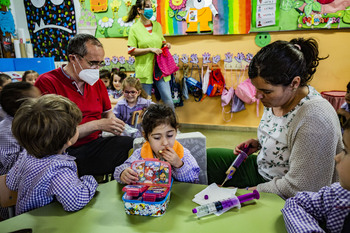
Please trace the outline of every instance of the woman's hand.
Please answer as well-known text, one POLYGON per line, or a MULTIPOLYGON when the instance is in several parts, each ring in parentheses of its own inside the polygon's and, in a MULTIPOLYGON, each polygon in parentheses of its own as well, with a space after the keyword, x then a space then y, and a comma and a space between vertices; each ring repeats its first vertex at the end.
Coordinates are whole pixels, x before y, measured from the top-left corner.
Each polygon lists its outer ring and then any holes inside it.
POLYGON ((246 141, 239 144, 239 146, 238 144, 234 150, 234 154, 237 155, 245 148, 248 146, 249 146, 249 149, 247 155, 249 155, 259 150, 260 146, 259 141, 256 139, 250 139, 246 141))
POLYGON ((161 156, 174 167, 177 168, 178 168, 182 167, 183 163, 183 161, 182 161, 174 150, 173 148, 168 147, 160 153, 161 156))
POLYGON ((167 47, 169 48, 167 49, 171 49, 171 44, 167 42, 165 45, 167 47))
POLYGON ((126 168, 121 174, 120 179, 123 183, 128 184, 134 183, 138 181, 138 176, 137 172, 136 172, 130 168, 126 168))
POLYGON ((157 54, 155 55, 160 55, 162 52, 162 50, 157 48, 150 48, 150 50, 151 52, 157 54))

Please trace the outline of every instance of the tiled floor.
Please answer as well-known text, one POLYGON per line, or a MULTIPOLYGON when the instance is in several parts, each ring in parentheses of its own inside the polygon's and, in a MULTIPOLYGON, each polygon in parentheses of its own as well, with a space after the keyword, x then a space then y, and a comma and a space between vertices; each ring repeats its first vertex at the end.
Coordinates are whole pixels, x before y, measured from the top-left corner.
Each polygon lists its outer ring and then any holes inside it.
POLYGON ((202 133, 202 134, 206 136, 207 146, 207 148, 211 148, 215 147, 220 148, 225 148, 234 149, 236 145, 248 139, 253 138, 257 138, 257 134, 256 131, 243 131, 231 130, 233 131, 225 130, 204 129, 198 128, 193 128, 183 127, 179 129, 183 133, 190 132, 194 132, 198 131, 202 133))

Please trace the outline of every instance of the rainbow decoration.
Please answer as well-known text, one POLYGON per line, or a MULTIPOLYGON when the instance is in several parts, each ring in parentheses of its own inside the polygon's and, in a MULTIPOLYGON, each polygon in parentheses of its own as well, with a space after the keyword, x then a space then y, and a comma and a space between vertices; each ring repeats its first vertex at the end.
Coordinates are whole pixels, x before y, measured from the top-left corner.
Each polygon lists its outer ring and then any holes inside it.
POLYGON ((179 21, 175 19, 175 17, 171 18, 167 15, 169 15, 169 11, 173 11, 172 10, 169 6, 169 0, 157 0, 157 20, 162 26, 164 36, 165 35, 186 35, 187 25, 185 21, 179 21))
MULTIPOLYGON (((233 34, 245 34, 249 33, 251 24, 251 0, 213 0, 213 4, 218 11, 218 15, 213 18, 213 22, 212 26, 214 35, 233 34)), ((157 20, 162 26, 164 36, 165 35, 186 35, 187 24, 186 21, 179 21, 174 18, 176 17, 169 17, 169 11, 173 11, 169 6, 169 0, 157 0, 157 20)))
POLYGON ((219 13, 219 16, 215 17, 213 23, 214 35, 227 34, 245 34, 249 33, 251 24, 251 0, 213 0, 213 3, 219 13))

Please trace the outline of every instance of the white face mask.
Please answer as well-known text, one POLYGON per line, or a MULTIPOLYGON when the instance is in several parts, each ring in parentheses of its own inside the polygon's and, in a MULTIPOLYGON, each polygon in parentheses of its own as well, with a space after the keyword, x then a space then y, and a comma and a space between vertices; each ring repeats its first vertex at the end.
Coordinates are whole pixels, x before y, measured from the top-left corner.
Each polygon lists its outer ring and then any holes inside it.
MULTIPOLYGON (((78 63, 82 70, 80 71, 78 75, 80 79, 87 83, 91 86, 92 86, 98 81, 99 77, 99 69, 83 69, 79 62, 78 63)), ((74 64, 73 64, 75 71, 76 71, 74 64)))

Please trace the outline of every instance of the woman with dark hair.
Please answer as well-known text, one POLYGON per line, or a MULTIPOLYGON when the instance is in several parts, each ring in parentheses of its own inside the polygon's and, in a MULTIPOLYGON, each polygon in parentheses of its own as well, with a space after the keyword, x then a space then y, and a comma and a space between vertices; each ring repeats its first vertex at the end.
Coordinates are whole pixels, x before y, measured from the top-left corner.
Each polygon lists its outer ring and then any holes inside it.
MULTIPOLYGON (((333 157, 342 150, 341 131, 335 109, 308 83, 312 78, 320 61, 326 58, 319 58, 318 45, 314 39, 297 38, 290 41, 277 41, 261 49, 253 58, 249 66, 249 77, 256 90, 256 96, 264 105, 264 112, 258 128, 258 139, 250 139, 236 146, 234 154, 239 154, 243 149, 248 147, 248 155, 258 151, 258 156, 251 155, 243 165, 239 167, 235 175, 225 184, 242 188, 246 187, 250 190, 258 189, 258 191, 275 193, 284 198, 292 197, 299 191, 317 191, 322 187, 331 184, 334 180, 335 163, 333 157)), ((225 170, 219 176, 217 168, 227 169, 233 161, 232 150, 220 149, 208 149, 208 174, 209 182, 221 182, 226 178, 225 170), (220 156, 220 161, 214 156, 220 156)))
POLYGON ((152 86, 154 82, 160 93, 161 98, 164 103, 174 109, 174 105, 172 100, 169 80, 170 82, 170 76, 162 78, 158 81, 153 79, 154 73, 155 55, 158 55, 162 53, 161 47, 166 46, 170 49, 171 45, 165 41, 162 31, 161 25, 156 21, 151 21, 153 14, 152 2, 149 0, 137 0, 129 12, 127 22, 132 22, 138 15, 140 18, 130 29, 128 39, 128 52, 131 56, 135 56, 135 69, 136 77, 141 81, 143 88, 149 96, 151 96, 152 86))

